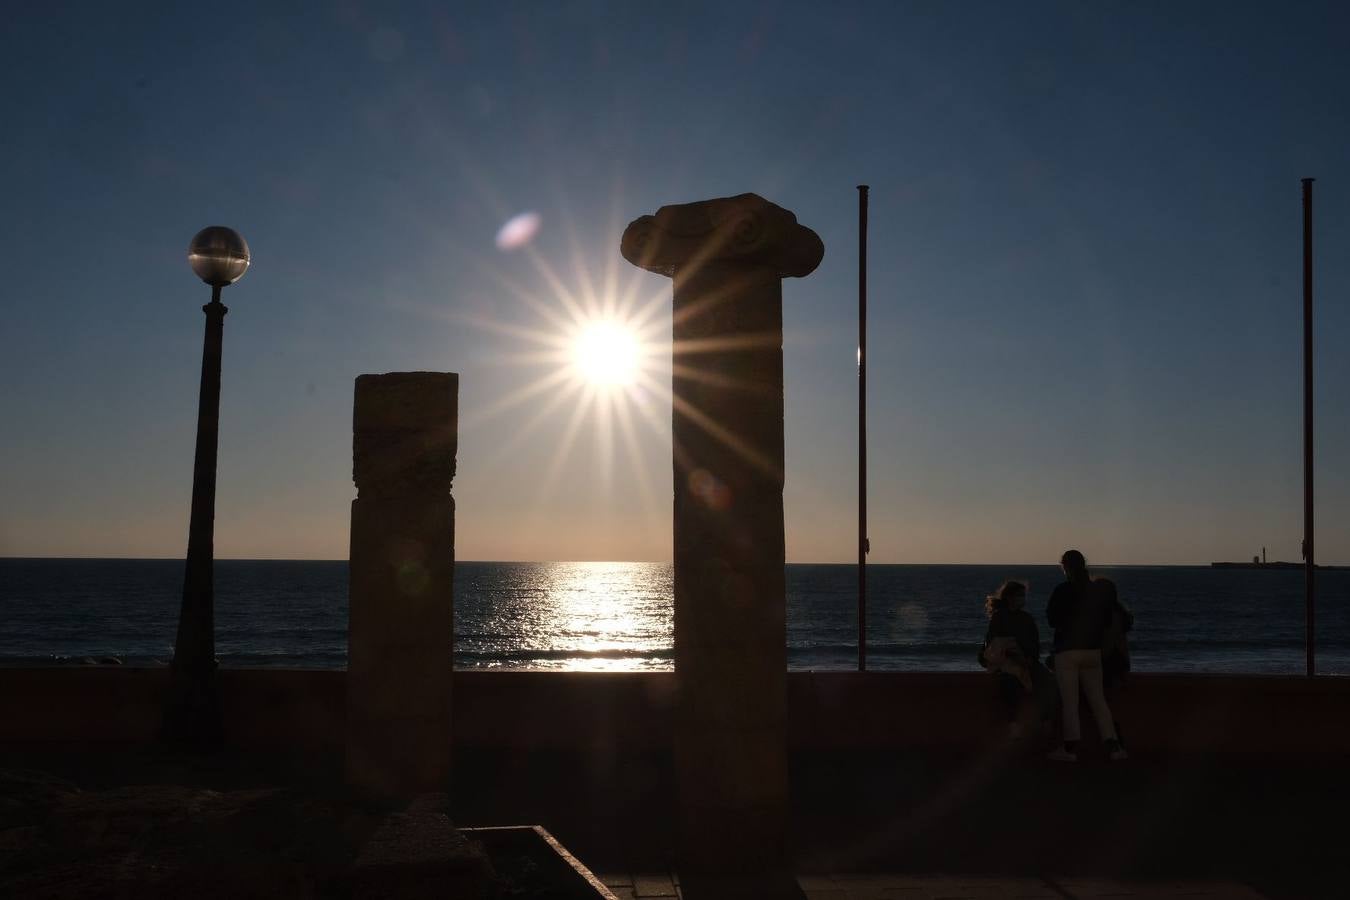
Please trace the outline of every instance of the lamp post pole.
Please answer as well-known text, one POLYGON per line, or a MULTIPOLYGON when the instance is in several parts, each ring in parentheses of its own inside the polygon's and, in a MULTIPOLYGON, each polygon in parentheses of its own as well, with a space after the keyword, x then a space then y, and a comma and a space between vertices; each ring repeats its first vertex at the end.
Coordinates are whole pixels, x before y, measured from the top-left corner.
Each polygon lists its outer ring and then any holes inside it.
POLYGON ((199 401, 188 546, 181 605, 162 734, 169 742, 204 747, 214 746, 223 735, 215 680, 214 599, 214 522, 223 324, 228 309, 220 302, 221 288, 241 278, 250 263, 249 250, 242 237, 230 229, 215 225, 197 233, 189 247, 189 260, 195 272, 212 287, 211 302, 202 307, 206 317, 199 401))

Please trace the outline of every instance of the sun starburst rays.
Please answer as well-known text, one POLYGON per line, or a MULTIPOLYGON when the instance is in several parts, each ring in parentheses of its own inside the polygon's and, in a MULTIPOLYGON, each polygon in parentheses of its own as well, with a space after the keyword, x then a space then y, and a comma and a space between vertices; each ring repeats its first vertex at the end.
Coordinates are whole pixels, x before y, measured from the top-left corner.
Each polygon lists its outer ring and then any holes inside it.
MULTIPOLYGON (((660 502, 655 473, 661 470, 649 458, 651 439, 670 448, 678 471, 693 472, 701 465, 674 437, 672 416, 692 424, 756 468, 779 477, 779 468, 737 432, 737 423, 718 421, 677 388, 682 381, 753 393, 764 390, 764 385, 727 374, 713 357, 781 346, 778 333, 671 340, 670 283, 652 284, 638 268, 624 276, 614 258, 598 268, 587 264, 584 247, 567 220, 562 227, 572 263, 559 270, 533 244, 518 249, 516 258, 525 261, 539 286, 532 290, 521 279, 526 273, 487 270, 506 295, 519 304, 514 315, 460 314, 457 321, 498 339, 485 347, 493 364, 533 373, 460 421, 466 434, 508 414, 515 416, 506 439, 494 445, 489 467, 503 472, 528 444, 548 447, 535 476, 535 499, 526 527, 547 532, 548 509, 563 482, 589 469, 591 500, 604 506, 621 490, 637 502, 649 533, 659 534, 670 510, 660 502)), ((705 303, 729 302, 730 294, 708 299, 705 303)))
POLYGON ((549 445, 534 481, 534 503, 525 523, 527 530, 546 534, 548 510, 564 481, 577 478, 579 463, 589 469, 594 503, 609 503, 621 489, 637 501, 643 528, 653 536, 660 534, 668 511, 660 509, 653 486, 649 445, 641 438, 639 422, 659 441, 668 439, 669 431, 651 411, 652 388, 669 369, 668 306, 669 292, 640 292, 642 273, 635 270, 630 279, 622 279, 617 266, 589 267, 575 232, 567 235, 573 261, 565 276, 533 247, 522 247, 517 256, 527 262, 540 288, 525 289, 520 273, 492 272, 492 278, 526 315, 493 316, 465 313, 455 318, 492 339, 492 363, 530 373, 528 377, 460 420, 466 434, 506 415, 514 416, 507 439, 493 448, 491 468, 504 469, 532 442, 549 445))
MULTIPOLYGON (((464 373, 460 429, 467 448, 477 436, 490 437, 474 466, 521 481, 520 460, 533 460, 524 481, 539 496, 532 512, 546 515, 545 504, 564 479, 585 477, 598 502, 623 491, 640 503, 647 522, 661 531, 669 526, 669 508, 657 486, 668 462, 652 458, 653 447, 670 448, 677 469, 693 471, 700 463, 674 438, 672 417, 692 423, 741 455, 754 455, 737 432, 737 422, 719 422, 671 389, 692 382, 733 390, 759 390, 725 373, 711 356, 771 345, 773 335, 671 341, 672 325, 681 332, 685 321, 738 296, 733 287, 713 292, 672 319, 671 283, 625 263, 612 244, 631 216, 632 205, 624 190, 622 165, 617 167, 606 200, 605 246, 597 247, 575 215, 566 183, 554 183, 551 205, 535 209, 520 206, 515 190, 495 182, 454 131, 437 121, 430 102, 417 106, 432 139, 441 144, 456 186, 409 194, 405 211, 424 229, 437 252, 425 278, 433 290, 403 290, 399 282, 381 298, 384 306, 476 335, 474 340, 458 345, 455 368, 464 373), (465 186, 471 201, 498 225, 528 218, 530 234, 488 253, 443 211, 451 203, 462 205, 465 186), (598 324, 626 334, 632 349, 620 349, 612 366, 578 366, 578 346, 586 332, 598 324), (447 266, 461 268, 474 286, 452 308, 435 288, 447 266)), ((719 248, 709 247, 691 265, 700 269, 719 248)))

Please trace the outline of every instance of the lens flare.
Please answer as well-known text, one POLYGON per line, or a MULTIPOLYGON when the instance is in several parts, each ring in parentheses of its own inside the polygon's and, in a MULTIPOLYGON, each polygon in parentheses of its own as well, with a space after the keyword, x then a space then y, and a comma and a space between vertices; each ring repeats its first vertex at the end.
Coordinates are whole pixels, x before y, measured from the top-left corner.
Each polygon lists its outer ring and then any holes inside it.
POLYGON ((504 251, 511 251, 525 246, 535 237, 540 227, 542 220, 538 213, 531 211, 525 211, 514 216, 501 226, 496 235, 495 242, 498 249, 504 251))

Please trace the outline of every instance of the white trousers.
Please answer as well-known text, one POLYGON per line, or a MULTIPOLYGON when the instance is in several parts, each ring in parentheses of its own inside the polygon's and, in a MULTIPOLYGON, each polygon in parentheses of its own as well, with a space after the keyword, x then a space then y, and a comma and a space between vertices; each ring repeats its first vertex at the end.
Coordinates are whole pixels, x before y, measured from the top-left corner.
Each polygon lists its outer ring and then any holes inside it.
POLYGON ((1104 695, 1101 650, 1089 650, 1068 650, 1055 653, 1055 674, 1062 700, 1064 741, 1078 741, 1081 736, 1079 708, 1080 686, 1087 699, 1103 741, 1117 739, 1112 715, 1104 695))

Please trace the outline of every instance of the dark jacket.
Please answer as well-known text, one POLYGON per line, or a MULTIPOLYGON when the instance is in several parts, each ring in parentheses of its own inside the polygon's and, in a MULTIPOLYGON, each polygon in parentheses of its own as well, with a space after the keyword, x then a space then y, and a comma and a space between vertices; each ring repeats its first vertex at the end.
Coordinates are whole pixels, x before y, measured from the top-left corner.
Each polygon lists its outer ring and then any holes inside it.
POLYGON ((1068 650, 1100 650, 1103 645, 1103 638, 1110 616, 1110 599, 1104 586, 1090 581, 1065 581, 1053 590, 1047 608, 1047 620, 1054 631, 1053 646, 1056 653, 1068 650))

